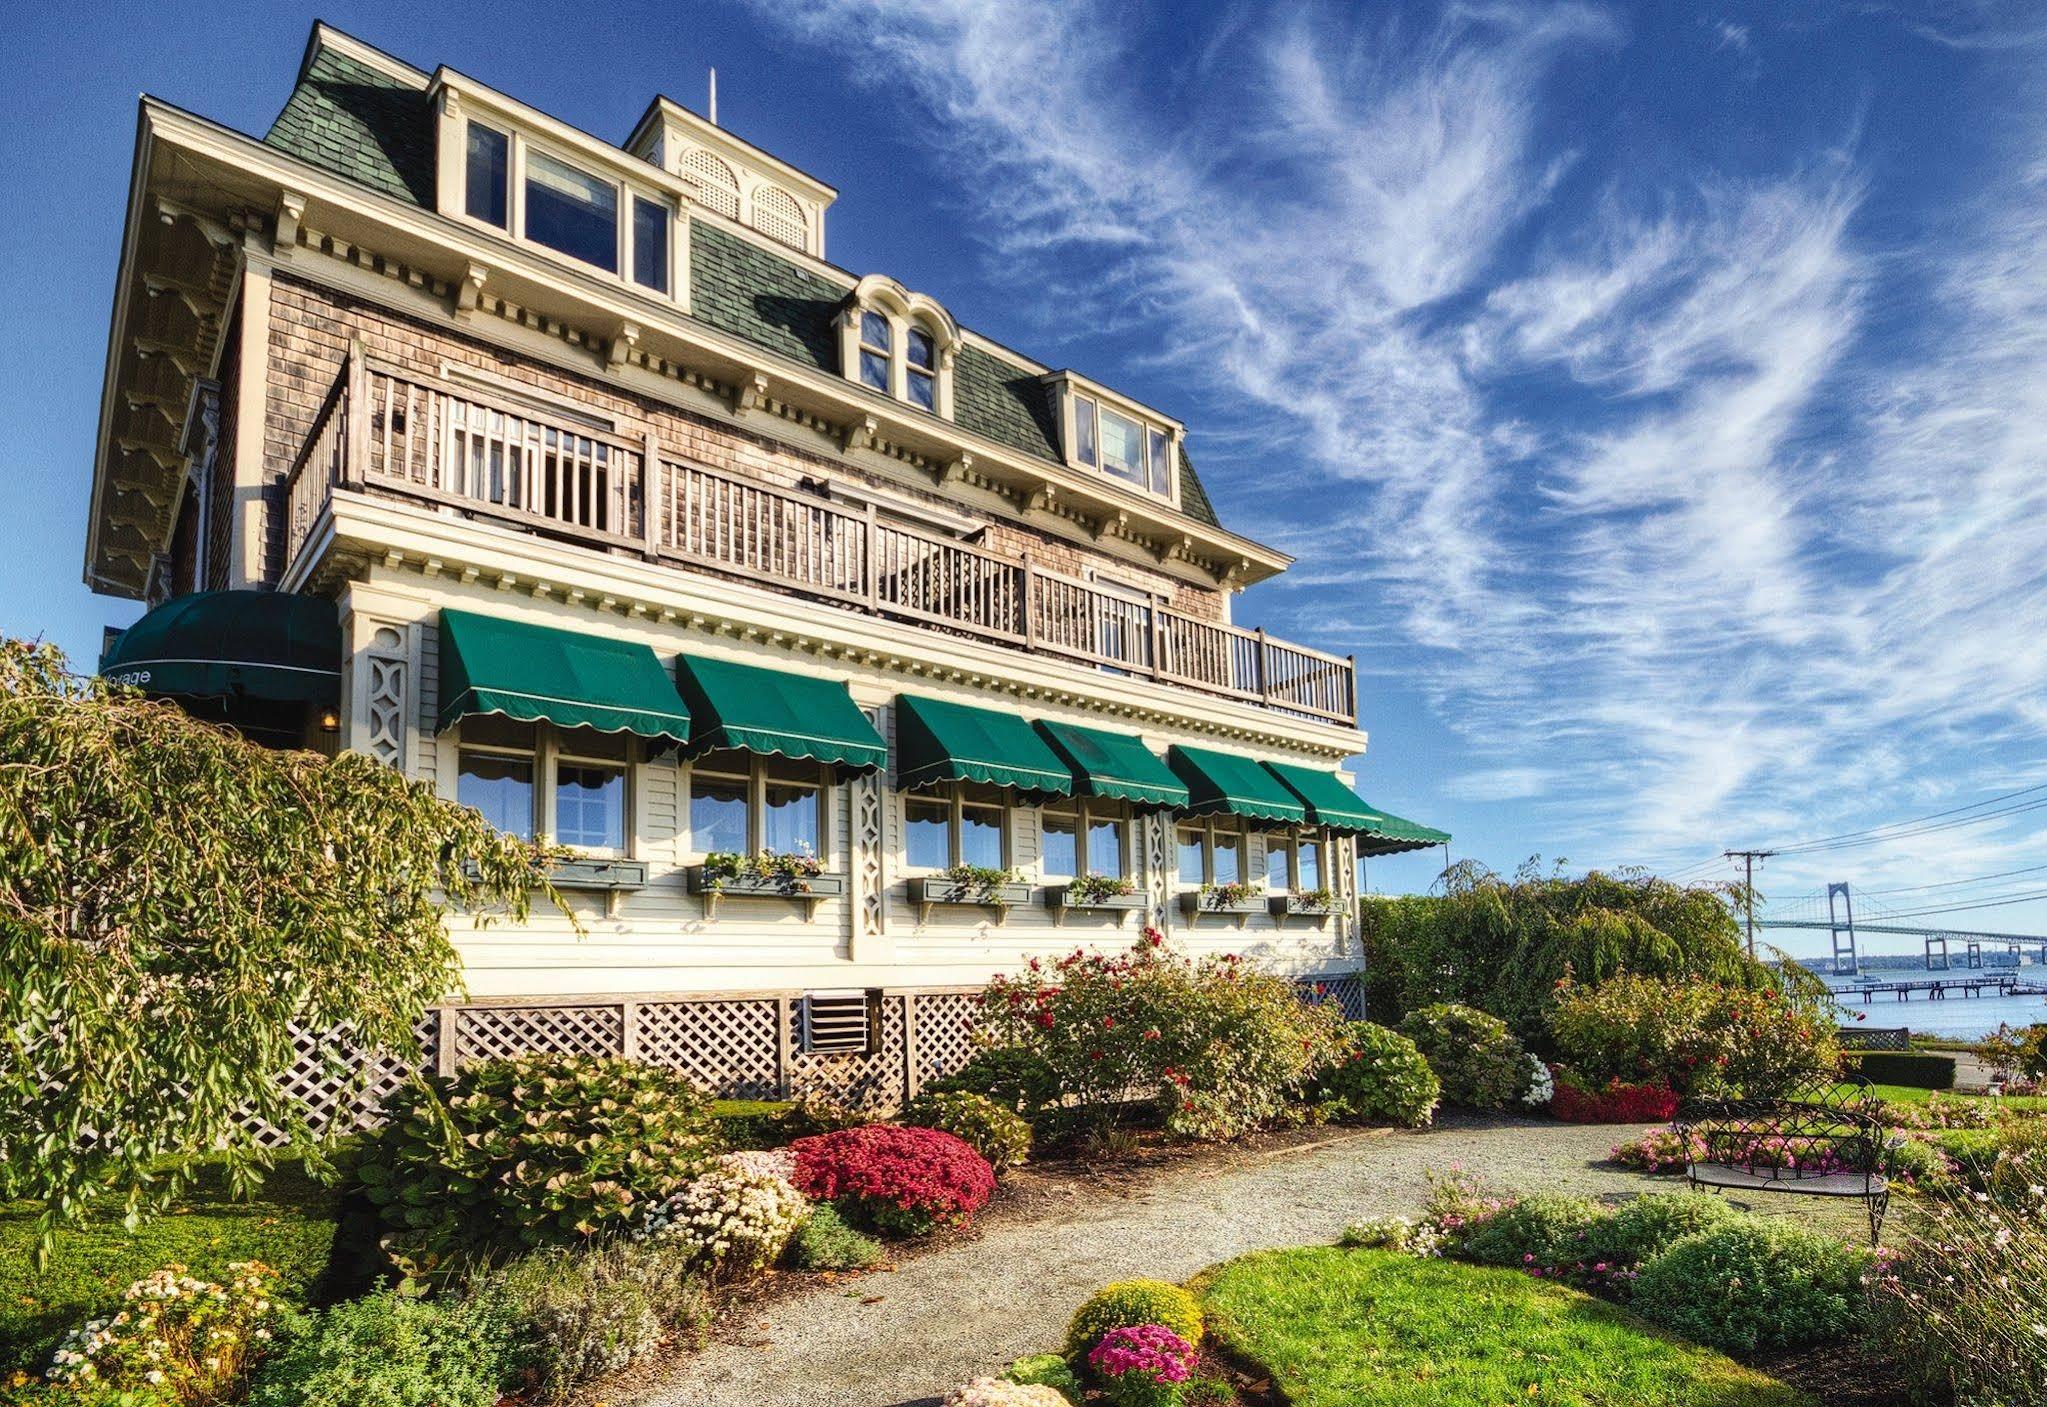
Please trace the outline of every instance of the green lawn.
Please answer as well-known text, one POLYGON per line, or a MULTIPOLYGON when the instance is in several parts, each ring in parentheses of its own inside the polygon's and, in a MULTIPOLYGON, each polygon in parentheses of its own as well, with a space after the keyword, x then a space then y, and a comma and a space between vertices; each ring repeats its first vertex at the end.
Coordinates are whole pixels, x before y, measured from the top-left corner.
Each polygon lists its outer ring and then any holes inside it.
MULTIPOLYGON (((1925 1104, 1933 1094, 1939 1093, 1945 1099, 1990 1102, 1988 1096, 1963 1094, 1952 1091, 1935 1091, 1917 1087, 1878 1083, 1867 1087, 1868 1093, 1890 1102, 1900 1103, 1925 1104)), ((2004 1108, 2037 1112, 2047 1108, 2047 1096, 2033 1095, 2007 1095, 1994 1101, 2004 1108)), ((1844 1093, 1855 1087, 1843 1086, 1839 1090, 1844 1093)))
POLYGON ((1805 1407, 1805 1395, 1722 1355, 1669 1336, 1616 1307, 1578 1292, 1514 1272, 1384 1252, 1319 1247, 1253 1254, 1208 1272, 1196 1285, 1211 1315, 1211 1330, 1227 1350, 1267 1370, 1292 1407, 1469 1407, 1507 1403, 1569 1404, 1573 1407, 1805 1407))
POLYGON ((335 1232, 337 1196, 291 1161, 271 1170, 253 1201, 229 1201, 222 1178, 207 1176, 168 1215, 145 1222, 131 1235, 116 1219, 58 1232, 49 1262, 39 1270, 34 1263, 36 1203, 0 1203, 0 1377, 14 1370, 39 1371, 63 1333, 79 1321, 114 1305, 130 1283, 162 1265, 179 1262, 201 1278, 222 1279, 230 1261, 261 1260, 279 1272, 284 1296, 301 1302, 325 1269, 335 1232))

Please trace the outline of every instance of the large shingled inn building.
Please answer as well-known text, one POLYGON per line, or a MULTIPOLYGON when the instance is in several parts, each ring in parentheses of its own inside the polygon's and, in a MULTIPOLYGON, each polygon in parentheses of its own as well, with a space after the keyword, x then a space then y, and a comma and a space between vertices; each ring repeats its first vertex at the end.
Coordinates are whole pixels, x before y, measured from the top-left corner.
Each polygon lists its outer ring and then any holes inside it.
POLYGON ((1034 955, 1130 941, 1148 920, 1191 951, 1232 949, 1273 962, 1340 1000, 1356 1000, 1355 859, 1446 839, 1363 803, 1339 767, 1362 748, 1353 662, 1234 622, 1233 595, 1290 563, 1218 522, 1175 416, 961 328, 935 295, 826 261, 831 187, 663 97, 616 146, 444 67, 427 73, 322 24, 277 122, 259 140, 145 97, 109 343, 86 556, 91 587, 153 608, 109 644, 102 669, 274 744, 364 751, 522 833, 572 848, 557 877, 587 933, 544 908, 523 926, 455 929, 469 990, 424 1033, 439 1066, 530 1048, 626 1054, 678 1064, 732 1094, 812 1088, 886 1105, 964 1058, 971 990, 1034 955))

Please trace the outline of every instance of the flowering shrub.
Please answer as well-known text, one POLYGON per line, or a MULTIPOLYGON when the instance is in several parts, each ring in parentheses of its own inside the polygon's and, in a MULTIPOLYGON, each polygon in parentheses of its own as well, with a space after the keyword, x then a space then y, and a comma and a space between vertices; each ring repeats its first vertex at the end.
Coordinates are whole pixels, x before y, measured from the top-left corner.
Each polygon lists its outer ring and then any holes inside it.
POLYGON ((1590 1088, 1572 1071, 1558 1065, 1552 1068, 1555 1082, 1550 1108, 1553 1116, 1562 1121, 1581 1123, 1642 1123, 1667 1122, 1674 1116, 1680 1100, 1676 1092, 1664 1084, 1627 1085, 1613 1078, 1602 1088, 1590 1088))
POLYGON ((834 1203, 884 1234, 919 1236, 941 1225, 965 1224, 994 1192, 995 1178, 989 1163, 958 1137, 937 1130, 874 1125, 799 1139, 793 1145, 796 1187, 807 1196, 834 1203))
POLYGON ((1020 974, 993 979, 981 995, 983 1039, 1029 1052, 1051 1070, 1075 1117, 1098 1128, 1117 1124, 1142 1102, 1162 1106, 1170 1130, 1198 1139, 1232 1137, 1280 1118, 1311 1071, 1329 1064, 1343 1024, 1335 1009, 1301 1002, 1291 980, 1254 969, 1231 954, 1193 961, 1166 950, 1162 934, 1150 928, 1129 952, 1113 955, 1078 950, 1050 965, 1033 958, 1020 974))
POLYGON ((1909 1222, 1897 1257, 1879 1259, 1869 1273, 1874 1335, 1916 1379, 1929 1398, 2034 1407, 2047 1402, 2047 1315, 2040 1306, 2039 1287, 2047 1283, 2047 1186, 2033 1184, 2012 1200, 1965 1193, 1935 1199, 1923 1220, 1909 1222))
POLYGON ((954 1073, 926 1084, 925 1094, 962 1092, 980 1095, 1034 1123, 1061 1095, 1058 1075, 1039 1054, 1019 1046, 995 1046, 977 1051, 954 1073))
POLYGON ((1181 1287, 1157 1280, 1141 1278, 1111 1283, 1095 1293, 1076 1312, 1068 1325, 1067 1348, 1070 1357, 1078 1358, 1090 1352, 1111 1330, 1145 1324, 1162 1326, 1189 1343, 1199 1343, 1205 1326, 1201 1309, 1192 1295, 1181 1287))
MULTIPOLYGON (((645 1239, 682 1246, 715 1278, 755 1272, 776 1262, 810 1209, 807 1199, 780 1170, 761 1170, 723 1158, 718 1164, 693 1180, 682 1192, 658 1204, 648 1215, 641 1233, 645 1239)), ((762 1159, 760 1154, 739 1154, 728 1159, 762 1159)))
POLYGON ((1178 1397, 1178 1387, 1192 1376, 1195 1360, 1195 1347, 1162 1324, 1149 1323, 1111 1329, 1087 1355, 1087 1362, 1104 1387, 1110 1401, 1120 1407, 1168 1407, 1178 1397))
POLYGON ((987 1160, 998 1176, 1027 1160, 1032 1144, 1031 1126, 1020 1116, 984 1096, 965 1092, 924 1092, 914 1099, 903 1109, 902 1120, 907 1125, 941 1130, 961 1139, 987 1160))
MULTIPOLYGON (((616 1241, 592 1249, 547 1248, 489 1272, 470 1285, 465 1306, 473 1318, 502 1326, 517 1343, 516 1355, 545 1400, 558 1399, 575 1386, 620 1369, 657 1347, 671 1326, 693 1326, 709 1318, 710 1296, 698 1272, 699 1258, 691 1246, 667 1241, 616 1241)), ((366 1403, 391 1400, 365 1393, 366 1403)))
POLYGON ((1705 982, 1672 982, 1623 973, 1593 987, 1562 986, 1549 1020, 1562 1060, 1593 1089, 1612 1083, 1668 1086, 1680 1095, 1719 1094, 1773 1095, 1833 1077, 1840 1060, 1833 1019, 1817 1001, 1793 997, 1773 988, 1750 989, 1705 982))
POLYGON ((1479 1109, 1499 1109, 1520 1099, 1528 1089, 1527 1053, 1501 1020, 1475 1008, 1451 1003, 1426 1006, 1407 1014, 1398 1030, 1415 1043, 1442 1085, 1442 1098, 1451 1105, 1479 1109))
POLYGON ((1343 1248, 1387 1250, 1425 1258, 1439 1256, 1443 1253, 1444 1234, 1433 1222, 1401 1216, 1390 1216, 1370 1219, 1348 1226, 1338 1240, 1343 1248))
POLYGON ((1871 1263, 1869 1254, 1840 1240, 1770 1218, 1742 1217, 1683 1238, 1646 1262, 1634 1284, 1633 1308, 1648 1319, 1702 1344, 1737 1353, 1796 1348, 1846 1336, 1861 1325, 1865 1301, 1862 1280, 1871 1263))
POLYGON ((956 1388, 943 1398, 943 1407, 1069 1407, 1069 1399, 1056 1389, 1047 1385, 1014 1383, 991 1377, 979 1377, 956 1388))
POLYGON ((1553 1099, 1555 1086, 1554 1077, 1546 1063, 1529 1053, 1526 1057, 1527 1066, 1524 1076, 1524 1089, 1519 1101, 1530 1108, 1547 1108, 1553 1099))
POLYGON ((1687 1140, 1668 1128, 1652 1130, 1638 1138, 1613 1146, 1610 1157, 1621 1165, 1650 1175, 1683 1174, 1689 1163, 1704 1154, 1703 1139, 1695 1134, 1687 1140))
POLYGON ((354 1174, 387 1230, 386 1246, 419 1274, 443 1268, 455 1258, 496 1250, 588 1242, 594 1235, 636 1229, 647 1208, 680 1191, 710 1160, 714 1140, 710 1100, 678 1072, 631 1061, 560 1055, 529 1055, 472 1064, 451 1080, 419 1078, 402 1087, 386 1106, 387 1123, 373 1135, 354 1174))
POLYGON ((1428 1172, 1430 1191, 1423 1208, 1423 1222, 1437 1233, 1445 1253, 1459 1253, 1462 1237, 1511 1204, 1513 1199, 1494 1194, 1473 1176, 1454 1165, 1447 1173, 1428 1172))
POLYGON ((1413 1041, 1389 1028, 1368 1022, 1355 1022, 1347 1027, 1335 1061, 1318 1075, 1318 1091, 1327 1110, 1335 1118, 1363 1123, 1391 1123, 1406 1127, 1425 1127, 1431 1122, 1441 1090, 1437 1077, 1413 1041))
POLYGON ((1456 1237, 1457 1254, 1478 1263, 1521 1268, 1535 1274, 1565 1276, 1587 1259, 1588 1237, 1603 1213, 1588 1199, 1552 1194, 1536 1194, 1506 1202, 1490 1215, 1469 1223, 1456 1237))
POLYGON ((1058 1391, 1068 1402, 1077 1403, 1082 1401, 1084 1390, 1077 1375, 1062 1355, 1054 1353, 1039 1353, 1014 1360, 1001 1376, 1004 1382, 1045 1386, 1058 1391))
MULTIPOLYGON (((510 1384, 516 1361, 527 1356, 526 1347, 514 1344, 522 1331, 493 1297, 473 1299, 442 1296, 430 1300, 388 1289, 337 1304, 287 1337, 280 1334, 280 1350, 258 1369, 247 1407, 490 1407, 510 1384)), ((585 1259, 564 1256, 565 1263, 585 1259)))
POLYGON ((47 1375, 52 1382, 78 1389, 128 1393, 135 1407, 210 1401, 228 1398, 270 1337, 276 1274, 265 1265, 251 1261, 231 1264, 232 1279, 225 1285, 189 1277, 182 1265, 168 1265, 131 1284, 123 1294, 121 1307, 110 1316, 93 1319, 70 1332, 56 1351, 47 1375))

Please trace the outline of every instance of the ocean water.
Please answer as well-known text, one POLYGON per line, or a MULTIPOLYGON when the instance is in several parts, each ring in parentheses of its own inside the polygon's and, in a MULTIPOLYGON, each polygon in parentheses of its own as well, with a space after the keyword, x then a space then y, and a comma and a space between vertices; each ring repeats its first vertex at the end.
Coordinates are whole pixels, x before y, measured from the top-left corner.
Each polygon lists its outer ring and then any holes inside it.
MULTIPOLYGON (((2047 998, 1985 995, 1971 998, 1955 990, 1939 1001, 1928 1000, 1924 992, 1913 993, 1909 1001, 1900 1001, 1891 994, 1879 993, 1865 1003, 1854 990, 1854 979, 1828 976, 1828 985, 1840 995, 1844 1024, 1866 1024, 1873 1027, 1908 1027, 1912 1032, 1971 1039, 1990 1034, 2003 1022, 2015 1027, 2047 1021, 2047 998), (1857 1022, 1853 1013, 1864 1013, 1865 1022, 1857 1022)), ((1966 977, 1963 971, 1931 972, 1920 969, 1907 968, 1868 972, 1864 976, 1882 983, 1966 977)), ((2027 981, 2037 981, 2047 974, 2031 966, 2023 970, 2027 981)))

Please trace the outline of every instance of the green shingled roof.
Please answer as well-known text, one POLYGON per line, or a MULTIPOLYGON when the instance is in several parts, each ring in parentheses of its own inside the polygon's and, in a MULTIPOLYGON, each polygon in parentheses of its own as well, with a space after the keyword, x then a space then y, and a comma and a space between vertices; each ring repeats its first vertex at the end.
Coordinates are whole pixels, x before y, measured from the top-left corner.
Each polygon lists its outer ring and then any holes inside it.
MULTIPOLYGON (((423 91, 326 47, 316 53, 264 142, 318 167, 410 203, 431 208, 436 197, 432 112, 423 91)), ((845 293, 837 284, 726 230, 696 220, 691 228, 691 315, 706 325, 813 368, 836 372, 837 354, 833 317, 845 293)), ((1060 463, 1052 396, 1037 370, 971 344, 961 348, 955 366, 955 423, 1023 454, 1060 463)), ((1221 526, 1190 460, 1182 452, 1178 469, 1182 510, 1200 523, 1221 526)))
POLYGON ((431 206, 436 198, 432 115, 424 92, 328 48, 320 48, 263 142, 316 166, 416 205, 431 206))

